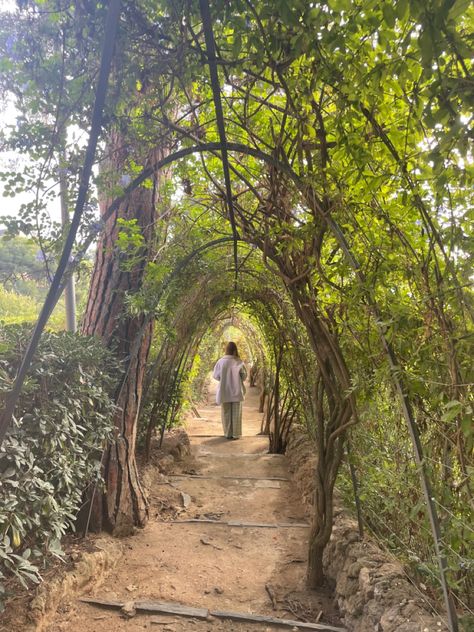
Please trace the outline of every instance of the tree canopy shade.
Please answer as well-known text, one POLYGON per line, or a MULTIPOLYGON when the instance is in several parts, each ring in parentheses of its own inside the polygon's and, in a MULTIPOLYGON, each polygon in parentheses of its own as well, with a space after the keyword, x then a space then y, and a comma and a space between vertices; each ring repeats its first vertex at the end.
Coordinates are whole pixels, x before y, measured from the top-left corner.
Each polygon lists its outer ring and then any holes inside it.
MULTIPOLYGON (((210 31, 206 2, 123 2, 103 131, 94 175, 102 218, 101 226, 84 225, 74 251, 76 259, 102 229, 84 329, 117 349, 129 366, 121 394, 122 415, 110 453, 110 483, 119 481, 119 494, 103 498, 111 528, 119 517, 142 524, 147 514, 134 467, 134 448, 143 381, 154 398, 143 410, 165 403, 164 366, 188 370, 208 326, 232 307, 259 327, 278 388, 292 389, 290 407, 308 426, 318 456, 317 489, 309 569, 310 583, 322 582, 322 553, 332 527, 333 492, 348 436, 357 448, 358 438, 379 414, 381 427, 392 429, 401 419, 391 387, 393 383, 415 444, 442 575, 447 572, 451 589, 444 587, 446 602, 472 594, 472 572, 452 559, 466 559, 471 535, 456 522, 472 502, 472 247, 473 155, 472 5, 464 0, 387 2, 338 0, 328 2, 231 0, 210 5, 210 31), (446 527, 441 533, 432 499, 436 498, 446 527), (157 371, 146 376, 148 352, 157 371)), ((35 200, 8 224, 11 230, 41 231, 46 179, 57 179, 57 167, 67 162, 71 200, 79 192, 81 149, 69 142, 68 129, 88 128, 92 101, 89 88, 98 70, 105 8, 101 3, 61 2, 23 2, 17 16, 4 16, 1 43, 4 92, 14 96, 21 115, 6 141, 29 153, 34 160, 15 183, 35 186, 35 200), (18 36, 27 27, 28 38, 18 36)), ((273 401, 273 430, 284 411, 273 401)), ((451 630, 457 626, 450 606, 451 630)))

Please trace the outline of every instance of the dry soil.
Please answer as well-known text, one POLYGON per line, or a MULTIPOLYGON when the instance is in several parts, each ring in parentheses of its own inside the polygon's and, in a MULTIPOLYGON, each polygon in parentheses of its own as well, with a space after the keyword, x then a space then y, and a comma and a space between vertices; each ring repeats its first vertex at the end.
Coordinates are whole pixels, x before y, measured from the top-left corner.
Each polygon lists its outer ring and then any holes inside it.
MULTIPOLYGON (((200 418, 189 415, 185 424, 192 444, 192 457, 174 468, 175 476, 150 475, 152 516, 146 527, 125 540, 125 553, 121 562, 101 586, 84 596, 120 601, 157 600, 213 609, 241 611, 287 618, 339 624, 330 591, 313 592, 305 589, 305 580, 308 528, 302 525, 308 521, 290 477, 284 455, 268 455, 268 438, 259 435, 261 420, 256 389, 249 389, 243 412, 243 438, 232 442, 221 437, 220 408, 214 405, 212 388, 209 403, 199 408, 200 418), (181 522, 189 519, 216 520, 221 522, 256 523, 273 526, 245 526, 199 522, 181 522)), ((265 632, 284 629, 280 627, 213 619, 202 621, 174 616, 138 614, 128 620, 118 611, 102 609, 75 599, 62 605, 46 632, 136 632, 146 630, 170 632, 194 631, 199 632, 265 632)))

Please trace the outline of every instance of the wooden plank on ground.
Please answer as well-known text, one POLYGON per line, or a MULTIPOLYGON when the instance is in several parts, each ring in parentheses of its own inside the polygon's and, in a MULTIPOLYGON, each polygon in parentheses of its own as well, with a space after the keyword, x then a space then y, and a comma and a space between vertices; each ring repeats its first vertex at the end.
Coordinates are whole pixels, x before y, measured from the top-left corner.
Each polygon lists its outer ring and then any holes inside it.
POLYGON ((273 528, 308 528, 310 525, 306 523, 259 523, 236 521, 233 520, 226 523, 230 526, 237 527, 250 527, 273 528))
POLYGON ((188 617, 202 619, 207 619, 209 615, 209 610, 206 608, 192 607, 177 603, 166 602, 144 601, 135 601, 135 606, 138 611, 155 612, 159 612, 163 614, 171 614, 188 617))
POLYGON ((83 597, 78 600, 85 603, 89 603, 93 605, 114 608, 122 608, 126 602, 112 601, 114 600, 107 600, 99 598, 89 598, 83 597))
MULTIPOLYGON (((194 618, 206 619, 209 615, 209 610, 205 608, 199 608, 187 606, 179 603, 150 601, 146 600, 139 600, 132 603, 137 611, 170 614, 194 618)), ((119 609, 124 608, 125 602, 112 601, 98 598, 81 598, 80 601, 94 605, 119 609)))
POLYGON ((208 524, 227 525, 227 523, 219 520, 211 519, 190 518, 190 519, 173 520, 165 521, 164 520, 163 524, 190 524, 195 523, 204 524, 208 524))
MULTIPOLYGON (((191 439, 194 438, 210 438, 223 439, 225 438, 221 435, 217 434, 195 434, 191 432, 189 432, 189 436, 191 439)), ((268 436, 264 435, 241 435, 240 439, 251 438, 260 438, 265 439, 268 443, 268 436)))
POLYGON ((278 528, 278 524, 274 523, 268 523, 248 522, 244 522, 236 520, 231 520, 226 523, 230 527, 253 528, 274 528, 274 529, 278 528))
POLYGON ((212 457, 229 459, 231 456, 233 460, 241 458, 253 458, 263 460, 283 459, 286 455, 278 454, 270 454, 266 452, 256 453, 227 453, 205 452, 199 451, 196 452, 196 456, 203 457, 212 457))
POLYGON ((230 619, 237 621, 244 621, 258 623, 263 623, 277 625, 322 631, 337 632, 347 632, 344 628, 336 627, 320 623, 301 622, 296 620, 284 619, 268 616, 257 615, 249 613, 241 613, 230 611, 218 611, 210 610, 208 614, 217 618, 230 619))
MULTIPOLYGON (((269 616, 231 611, 210 610, 203 608, 188 606, 183 604, 177 603, 143 600, 137 600, 133 605, 137 611, 158 613, 163 614, 168 614, 193 618, 204 619, 211 617, 223 619, 229 619, 237 621, 245 621, 251 623, 261 623, 312 630, 318 630, 322 632, 348 632, 344 628, 332 626, 322 623, 313 623, 287 619, 283 619, 269 616)), ((122 608, 126 602, 111 601, 98 598, 81 598, 80 601, 93 605, 117 608, 122 608)))
POLYGON ((190 524, 194 523, 203 524, 211 524, 235 527, 250 528, 308 528, 311 526, 306 523, 267 523, 247 522, 238 520, 224 521, 209 519, 192 518, 188 519, 182 519, 166 521, 165 524, 190 524))
POLYGON ((189 479, 224 480, 240 480, 263 481, 282 481, 289 482, 292 480, 287 477, 274 476, 272 477, 246 476, 234 475, 236 476, 228 475, 220 475, 222 476, 214 475, 194 475, 170 474, 167 478, 180 479, 189 479))

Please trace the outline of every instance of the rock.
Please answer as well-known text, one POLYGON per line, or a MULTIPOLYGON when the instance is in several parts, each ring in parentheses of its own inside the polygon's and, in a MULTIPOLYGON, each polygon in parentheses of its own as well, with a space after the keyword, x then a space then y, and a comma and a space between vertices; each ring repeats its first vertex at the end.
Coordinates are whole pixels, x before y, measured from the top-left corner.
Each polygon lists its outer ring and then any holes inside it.
POLYGON ((127 601, 129 602, 125 602, 121 609, 122 614, 127 618, 133 618, 136 614, 136 610, 134 601, 127 601))
MULTIPOLYGON (((424 608, 424 604, 405 576, 403 567, 368 538, 361 542, 356 521, 348 516, 336 494, 335 500, 333 529, 330 540, 324 552, 324 564, 326 576, 331 583, 335 584, 335 598, 347 628, 354 632, 419 632, 424 629, 446 631, 445 626, 438 627, 438 620, 433 618, 424 608)), ((316 463, 316 458, 310 441, 303 431, 294 430, 289 437, 286 453, 293 476, 308 514, 311 515, 314 501, 314 474, 316 463)))
POLYGON ((181 491, 180 493, 181 495, 183 506, 186 510, 191 504, 192 500, 190 495, 186 493, 181 491))
POLYGON ((368 597, 372 597, 374 593, 374 589, 371 581, 371 577, 369 569, 363 566, 360 570, 358 579, 359 587, 360 591, 368 597))
POLYGON ((174 460, 173 456, 169 455, 165 455, 160 458, 157 464, 161 472, 166 473, 170 472, 173 468, 174 464, 174 460))
MULTIPOLYGON (((362 564, 357 561, 353 563, 348 567, 347 572, 348 577, 353 578, 358 578, 359 576, 360 571, 361 573, 362 564)), ((368 570, 366 569, 362 569, 363 570, 368 570)))
MULTIPOLYGON (((30 603, 28 615, 28 619, 34 624, 31 628, 31 632, 41 629, 43 622, 51 613, 56 612, 57 608, 63 601, 71 598, 84 591, 85 587, 91 588, 101 582, 109 571, 113 568, 123 555, 123 545, 119 542, 108 537, 95 539, 96 551, 81 553, 81 558, 75 565, 73 572, 60 573, 38 587, 36 595, 30 603)), ((30 628, 26 628, 21 632, 29 632, 30 628)))
POLYGON ((190 455, 191 451, 190 442, 187 434, 182 428, 177 428, 165 433, 164 439, 161 447, 159 451, 167 455, 169 455, 175 460, 181 460, 190 455))

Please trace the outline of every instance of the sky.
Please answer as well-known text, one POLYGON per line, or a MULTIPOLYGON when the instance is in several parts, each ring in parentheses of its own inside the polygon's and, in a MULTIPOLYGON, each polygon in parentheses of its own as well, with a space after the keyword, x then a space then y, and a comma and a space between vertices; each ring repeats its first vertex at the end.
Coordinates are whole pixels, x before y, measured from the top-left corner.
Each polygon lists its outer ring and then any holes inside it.
MULTIPOLYGON (((33 194, 25 193, 18 194, 14 198, 10 197, 4 197, 4 185, 0 178, 0 230, 2 216, 6 216, 17 215, 20 205, 30 201, 34 198, 33 194)), ((8 103, 0 102, 0 127, 1 131, 5 131, 9 126, 15 124, 16 116, 15 106, 10 100, 8 103)), ((11 166, 16 164, 21 168, 22 160, 25 165, 24 159, 19 153, 0 151, 0 172, 4 170, 11 170, 11 166)), ((61 213, 59 195, 56 200, 48 205, 48 211, 53 221, 60 221, 61 213)), ((15 10, 16 6, 15 0, 0 0, 0 12, 10 12, 15 10)))
MULTIPOLYGON (((0 222, 2 216, 11 215, 16 215, 21 204, 31 201, 34 197, 34 193, 22 193, 18 194, 13 198, 4 196, 4 184, 0 178, 0 222)), ((24 157, 18 153, 11 151, 0 151, 0 171, 7 170, 14 170, 15 166, 20 170, 25 163, 24 157)), ((12 103, 0 104, 0 113, 1 121, 0 128, 3 132, 10 126, 15 123, 16 115, 15 109, 12 103)), ((59 195, 56 200, 48 205, 48 211, 51 217, 55 221, 60 221, 61 214, 59 195)))

